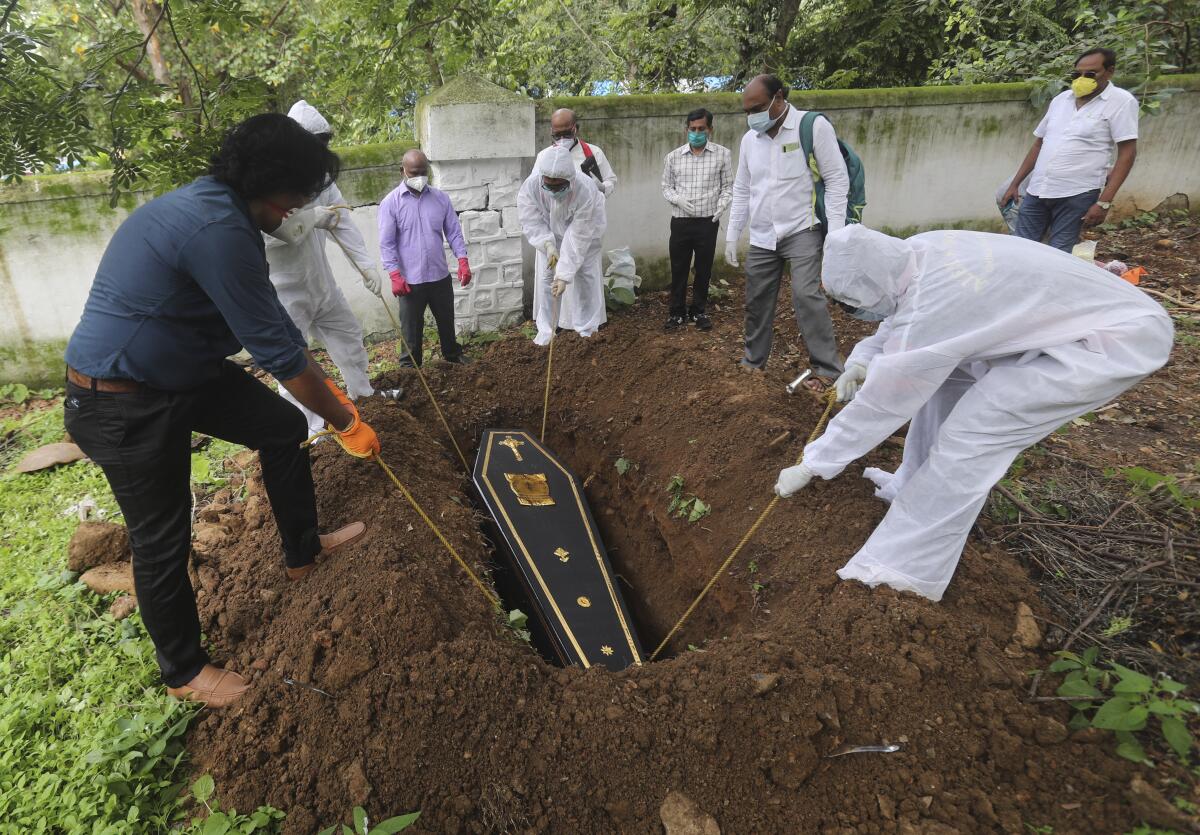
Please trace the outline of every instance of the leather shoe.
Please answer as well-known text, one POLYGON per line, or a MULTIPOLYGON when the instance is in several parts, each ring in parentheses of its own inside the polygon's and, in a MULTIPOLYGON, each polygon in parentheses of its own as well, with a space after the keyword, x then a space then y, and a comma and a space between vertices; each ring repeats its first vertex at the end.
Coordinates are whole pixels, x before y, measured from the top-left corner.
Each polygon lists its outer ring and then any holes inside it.
POLYGON ((209 708, 221 708, 231 705, 250 687, 245 678, 235 672, 218 667, 212 664, 206 664, 198 675, 187 683, 179 687, 167 687, 168 694, 180 699, 205 703, 209 708))
POLYGON ((302 579, 314 570, 317 561, 324 558, 337 549, 357 541, 366 533, 366 526, 361 520, 349 524, 331 533, 320 535, 321 549, 312 562, 304 566, 287 568, 287 576, 293 581, 302 579))

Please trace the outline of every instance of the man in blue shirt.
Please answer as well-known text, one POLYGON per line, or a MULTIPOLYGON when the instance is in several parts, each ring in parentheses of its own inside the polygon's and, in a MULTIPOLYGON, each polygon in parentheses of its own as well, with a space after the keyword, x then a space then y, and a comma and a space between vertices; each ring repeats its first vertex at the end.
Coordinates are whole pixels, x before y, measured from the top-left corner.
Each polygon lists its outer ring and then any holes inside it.
POLYGON ((213 665, 201 645, 199 620, 187 570, 191 534, 190 439, 195 430, 259 450, 264 484, 278 526, 289 577, 298 581, 312 571, 318 557, 363 535, 366 526, 358 521, 328 535, 318 535, 314 488, 308 454, 300 445, 307 435, 306 421, 295 407, 226 358, 243 348, 305 406, 327 419, 344 449, 360 458, 379 453, 379 441, 348 399, 311 359, 303 339, 280 304, 270 281, 261 232, 280 234, 286 218, 337 177, 338 159, 316 138, 283 114, 264 114, 230 129, 206 176, 140 207, 120 225, 102 258, 80 322, 67 345, 66 428, 84 452, 102 468, 125 517, 133 551, 133 572, 139 605, 169 694, 222 707, 235 701, 249 686, 241 676, 213 665))

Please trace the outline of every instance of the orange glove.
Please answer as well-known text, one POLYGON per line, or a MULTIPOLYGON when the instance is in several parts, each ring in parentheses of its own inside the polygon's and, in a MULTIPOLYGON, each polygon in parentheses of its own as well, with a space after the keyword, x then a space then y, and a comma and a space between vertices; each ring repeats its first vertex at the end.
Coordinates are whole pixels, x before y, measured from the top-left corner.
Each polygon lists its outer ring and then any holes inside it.
POLYGON ((336 431, 334 437, 347 453, 358 458, 369 458, 380 453, 381 445, 375 432, 356 415, 353 422, 345 431, 336 431))
POLYGON ((340 390, 331 378, 325 378, 325 382, 327 386, 338 400, 340 404, 349 411, 356 421, 359 415, 356 407, 346 394, 340 390))

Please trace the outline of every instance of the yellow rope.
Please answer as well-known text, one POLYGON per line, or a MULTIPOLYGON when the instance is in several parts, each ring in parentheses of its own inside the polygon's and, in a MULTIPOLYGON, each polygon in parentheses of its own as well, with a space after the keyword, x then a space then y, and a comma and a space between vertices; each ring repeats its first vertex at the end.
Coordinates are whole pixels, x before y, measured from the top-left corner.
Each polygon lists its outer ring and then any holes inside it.
MULTIPOLYGON (((672 639, 728 568, 744 547, 759 529, 778 503, 779 497, 775 494, 747 532, 666 636, 650 656, 652 662, 672 639)), ((808 443, 812 443, 822 432, 831 414, 836 398, 836 393, 831 387, 826 394, 826 405, 824 411, 809 437, 808 443)), ((796 460, 797 466, 803 461, 803 448, 796 460)))
POLYGON ((432 404, 448 436, 458 455, 466 473, 470 475, 471 469, 464 454, 459 445, 421 369, 416 363, 416 358, 405 341, 401 328, 396 318, 386 300, 380 299, 394 327, 403 348, 413 362, 418 376, 429 397, 432 404))
POLYGON ((548 405, 551 383, 551 374, 553 351, 553 347, 555 340, 555 335, 552 333, 551 339, 549 345, 546 377, 544 399, 543 414, 540 437, 540 442, 544 443, 548 411, 548 405))
POLYGON ((441 532, 437 526, 421 507, 380 456, 375 455, 374 459, 438 538, 483 594, 492 606, 500 609, 500 602, 497 596, 487 589, 479 578, 441 532))

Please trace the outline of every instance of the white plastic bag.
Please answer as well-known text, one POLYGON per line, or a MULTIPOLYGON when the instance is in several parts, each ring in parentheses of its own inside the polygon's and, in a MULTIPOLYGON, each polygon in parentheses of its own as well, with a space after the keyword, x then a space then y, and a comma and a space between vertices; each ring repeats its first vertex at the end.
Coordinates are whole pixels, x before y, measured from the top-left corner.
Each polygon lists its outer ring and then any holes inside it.
POLYGON ((636 291, 642 280, 636 273, 635 261, 629 248, 625 247, 609 251, 607 255, 610 262, 604 276, 606 304, 610 307, 622 307, 632 305, 636 299, 636 291))

